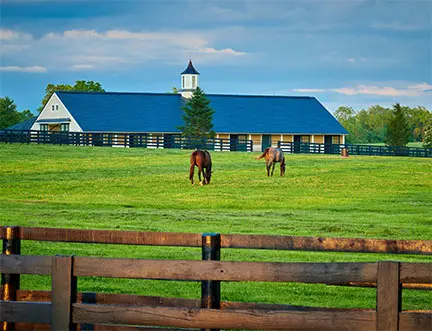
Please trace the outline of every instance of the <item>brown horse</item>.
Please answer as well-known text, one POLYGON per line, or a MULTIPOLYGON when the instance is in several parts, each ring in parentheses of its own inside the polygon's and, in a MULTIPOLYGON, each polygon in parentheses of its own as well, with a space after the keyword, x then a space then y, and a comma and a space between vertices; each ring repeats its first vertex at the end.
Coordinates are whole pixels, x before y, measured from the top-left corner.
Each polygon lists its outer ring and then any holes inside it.
POLYGON ((264 150, 263 154, 256 158, 258 160, 264 157, 266 161, 266 165, 267 175, 270 176, 270 168, 271 170, 271 176, 273 176, 273 174, 275 167, 275 163, 278 162, 280 163, 280 175, 284 177, 285 171, 285 160, 283 152, 280 148, 276 148, 270 147, 264 150))
POLYGON ((199 170, 198 171, 198 175, 201 186, 203 184, 209 184, 211 179, 212 167, 212 163, 210 154, 207 150, 201 151, 203 150, 195 150, 190 157, 190 167, 189 178, 193 186, 194 170, 195 166, 197 166, 199 170), (201 172, 203 175, 203 182, 201 182, 201 172))

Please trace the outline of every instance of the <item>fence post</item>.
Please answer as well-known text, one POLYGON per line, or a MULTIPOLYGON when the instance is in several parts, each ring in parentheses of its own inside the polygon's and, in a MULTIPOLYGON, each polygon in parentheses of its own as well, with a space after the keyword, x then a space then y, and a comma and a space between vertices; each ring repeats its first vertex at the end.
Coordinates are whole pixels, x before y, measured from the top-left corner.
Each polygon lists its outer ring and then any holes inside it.
POLYGON ((73 276, 73 256, 60 256, 58 255, 53 257, 52 278, 52 330, 67 330, 71 331, 77 329, 77 325, 72 323, 72 303, 76 303, 77 291, 77 282, 76 277, 73 276))
MULTIPOLYGON (((15 254, 20 254, 21 248, 21 242, 19 236, 19 226, 6 226, 2 229, 5 235, 3 241, 2 254, 8 255, 15 254)), ((20 274, 2 274, 1 277, 1 300, 8 301, 17 301, 17 291, 20 286, 20 274)), ((2 330, 4 331, 13 330, 15 327, 14 323, 10 322, 2 322, 2 330)))
MULTIPOLYGON (((82 298, 81 302, 83 303, 92 304, 96 304, 97 302, 96 297, 96 293, 92 292, 83 292, 82 294, 82 298)), ((84 323, 80 325, 80 330, 83 331, 88 331, 93 330, 95 329, 94 324, 84 323)))
POLYGON ((395 331, 399 330, 399 314, 401 310, 401 287, 399 275, 399 271, 400 263, 391 261, 378 261, 377 286, 377 303, 376 307, 377 317, 377 322, 376 331, 395 331))
MULTIPOLYGON (((201 308, 214 309, 220 309, 220 281, 204 280, 201 284, 201 308)), ((203 233, 202 236, 202 260, 220 260, 220 253, 221 241, 220 234, 214 233, 203 233)), ((220 329, 202 329, 205 330, 213 330, 215 331, 220 329)))

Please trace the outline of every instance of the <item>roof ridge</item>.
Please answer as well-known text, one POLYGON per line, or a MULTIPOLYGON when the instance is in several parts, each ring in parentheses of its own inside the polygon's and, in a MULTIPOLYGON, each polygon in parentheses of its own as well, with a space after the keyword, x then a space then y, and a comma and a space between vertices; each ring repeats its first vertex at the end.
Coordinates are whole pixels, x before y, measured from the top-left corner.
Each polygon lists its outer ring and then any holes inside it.
POLYGON ((102 92, 82 91, 73 91, 70 90, 66 91, 55 91, 55 93, 79 94, 101 94, 105 95, 109 94, 122 95, 120 94, 140 95, 166 95, 170 96, 175 95, 177 96, 181 94, 177 94, 169 92, 164 93, 160 92, 124 92, 108 91, 102 92))
POLYGON ((252 97, 267 98, 265 97, 272 98, 300 98, 315 99, 315 97, 313 96, 306 96, 286 95, 272 95, 258 94, 260 95, 253 94, 255 95, 247 94, 215 94, 211 93, 209 94, 207 93, 204 95, 209 96, 220 96, 239 97, 252 97))
MULTIPOLYGON (((67 91, 56 91, 56 93, 79 94, 101 94, 108 95, 106 94, 119 95, 149 95, 172 96, 181 96, 181 93, 172 93, 168 92, 164 93, 160 92, 123 92, 109 91, 103 92, 81 91, 73 91, 69 90, 67 91)), ((307 96, 285 95, 267 95, 263 94, 259 95, 245 94, 227 94, 223 93, 221 94, 209 93, 205 93, 206 96, 211 96, 234 97, 239 97, 262 98, 298 98, 313 99, 317 99, 313 96, 307 96)))

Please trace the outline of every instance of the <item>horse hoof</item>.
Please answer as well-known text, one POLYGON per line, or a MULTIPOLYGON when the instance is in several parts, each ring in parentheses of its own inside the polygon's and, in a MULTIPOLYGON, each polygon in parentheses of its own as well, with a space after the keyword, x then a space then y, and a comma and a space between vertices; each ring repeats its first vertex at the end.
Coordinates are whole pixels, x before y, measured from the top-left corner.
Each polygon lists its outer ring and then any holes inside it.
POLYGON ((198 184, 201 186, 205 185, 201 182, 198 184))

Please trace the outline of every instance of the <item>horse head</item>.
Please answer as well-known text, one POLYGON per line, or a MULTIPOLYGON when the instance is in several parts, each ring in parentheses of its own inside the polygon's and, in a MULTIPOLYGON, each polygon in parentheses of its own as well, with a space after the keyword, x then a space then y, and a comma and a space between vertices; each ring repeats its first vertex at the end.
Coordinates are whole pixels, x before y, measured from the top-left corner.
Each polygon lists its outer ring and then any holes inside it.
POLYGON ((205 179, 206 184, 209 184, 211 180, 211 176, 213 171, 211 169, 211 165, 208 166, 210 167, 208 167, 206 172, 205 179))

